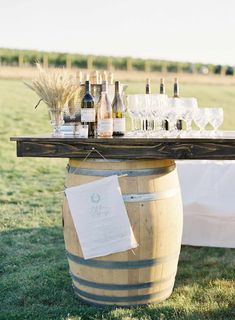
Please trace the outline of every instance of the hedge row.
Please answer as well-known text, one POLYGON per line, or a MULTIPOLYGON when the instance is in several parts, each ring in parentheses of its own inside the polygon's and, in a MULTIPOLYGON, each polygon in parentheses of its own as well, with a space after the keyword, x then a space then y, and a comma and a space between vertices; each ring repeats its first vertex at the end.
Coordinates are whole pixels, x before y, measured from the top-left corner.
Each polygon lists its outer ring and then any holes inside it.
POLYGON ((198 63, 194 64, 185 62, 173 62, 158 60, 154 60, 134 59, 126 57, 91 56, 75 54, 58 53, 50 52, 51 53, 26 50, 0 49, 0 65, 16 66, 20 65, 29 66, 34 66, 36 61, 43 63, 43 61, 50 67, 61 67, 68 66, 84 69, 91 66, 95 69, 100 69, 102 70, 111 68, 117 70, 155 71, 160 72, 164 71, 171 72, 177 72, 179 71, 189 73, 197 72, 206 73, 212 72, 216 74, 220 74, 224 72, 228 75, 233 75, 234 69, 232 66, 227 67, 220 65, 206 65, 198 63))

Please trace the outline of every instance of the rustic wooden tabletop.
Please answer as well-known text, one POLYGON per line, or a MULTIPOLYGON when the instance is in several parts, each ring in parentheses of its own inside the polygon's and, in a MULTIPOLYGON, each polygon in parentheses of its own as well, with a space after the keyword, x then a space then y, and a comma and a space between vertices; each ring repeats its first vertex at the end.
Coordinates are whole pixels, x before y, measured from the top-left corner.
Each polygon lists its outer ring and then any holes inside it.
POLYGON ((63 137, 53 137, 49 134, 41 135, 11 137, 11 141, 16 141, 17 145, 17 157, 43 157, 66 158, 84 158, 88 156, 91 158, 122 159, 195 159, 228 160, 235 160, 235 131, 229 131, 214 137, 170 138, 132 138, 128 137, 114 138, 92 138, 86 139, 67 135, 63 137))

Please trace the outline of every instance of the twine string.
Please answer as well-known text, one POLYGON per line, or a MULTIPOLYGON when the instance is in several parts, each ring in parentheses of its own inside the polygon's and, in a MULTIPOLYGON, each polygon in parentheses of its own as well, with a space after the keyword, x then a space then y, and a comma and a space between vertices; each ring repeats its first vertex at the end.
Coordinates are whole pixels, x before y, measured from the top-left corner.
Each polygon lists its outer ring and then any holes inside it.
MULTIPOLYGON (((90 156, 93 153, 91 152, 95 152, 106 161, 108 162, 108 159, 99 152, 96 148, 92 147, 92 149, 88 151, 87 155, 86 155, 82 161, 86 161, 90 156)), ((120 178, 128 176, 128 174, 121 174, 123 175, 118 175, 118 178, 120 178)), ((64 193, 64 190, 62 191, 57 192, 59 193, 64 193)), ((68 188, 65 186, 64 186, 64 189, 68 188)))

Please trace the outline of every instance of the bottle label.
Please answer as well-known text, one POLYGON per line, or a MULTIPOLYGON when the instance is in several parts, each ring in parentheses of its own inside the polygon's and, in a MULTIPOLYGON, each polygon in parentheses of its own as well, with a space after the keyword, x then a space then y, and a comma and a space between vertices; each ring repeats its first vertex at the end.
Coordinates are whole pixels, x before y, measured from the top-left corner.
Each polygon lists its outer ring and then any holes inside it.
POLYGON ((82 108, 81 111, 81 122, 95 122, 95 108, 82 108))
POLYGON ((113 121, 113 132, 125 132, 125 118, 114 118, 113 121))
POLYGON ((113 133, 113 119, 101 119, 103 120, 98 120, 98 133, 109 132, 113 133))

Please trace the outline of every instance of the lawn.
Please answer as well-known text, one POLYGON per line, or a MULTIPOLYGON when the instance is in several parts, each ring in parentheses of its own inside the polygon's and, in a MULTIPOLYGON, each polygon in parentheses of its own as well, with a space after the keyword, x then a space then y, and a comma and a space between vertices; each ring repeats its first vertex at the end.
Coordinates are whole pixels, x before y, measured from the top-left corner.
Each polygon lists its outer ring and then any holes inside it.
MULTIPOLYGON (((235 260, 234 256, 235 250, 216 248, 200 248, 183 246, 182 248, 174 292, 170 298, 161 304, 127 309, 119 308, 110 308, 98 309, 94 307, 85 305, 74 296, 69 275, 62 234, 61 217, 62 192, 65 174, 66 160, 52 159, 16 158, 15 144, 9 141, 9 136, 48 132, 50 128, 47 117, 46 108, 41 104, 35 112, 33 107, 37 101, 35 95, 26 88, 20 81, 12 80, 0 80, 0 108, 1 112, 0 131, 0 245, 0 320, 27 319, 31 320, 42 319, 65 319, 69 320, 88 319, 111 319, 115 320, 184 319, 196 320, 203 319, 235 319, 235 260)), ((201 106, 217 105, 225 107, 225 118, 224 129, 235 129, 235 85, 202 84, 192 84, 182 84, 181 92, 182 96, 197 96, 201 106)), ((144 91, 144 84, 141 82, 129 83, 129 92, 139 92, 144 91)))

